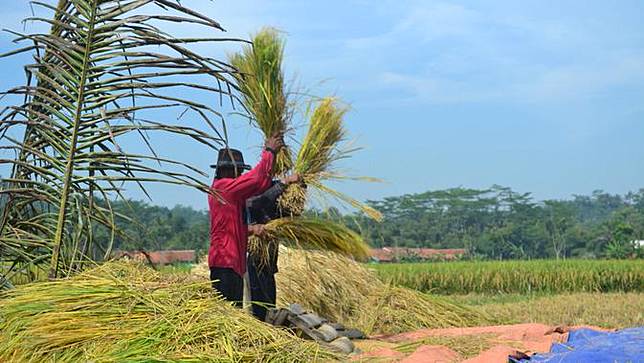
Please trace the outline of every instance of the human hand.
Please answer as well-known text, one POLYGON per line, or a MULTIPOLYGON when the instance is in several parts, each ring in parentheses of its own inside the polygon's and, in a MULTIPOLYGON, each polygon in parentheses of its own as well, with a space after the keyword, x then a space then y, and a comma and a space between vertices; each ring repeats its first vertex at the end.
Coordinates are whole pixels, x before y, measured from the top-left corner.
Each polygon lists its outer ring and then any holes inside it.
POLYGON ((301 182, 302 180, 301 176, 297 173, 294 173, 290 175, 283 178, 282 182, 287 185, 291 184, 295 184, 301 182))
POLYGON ((285 146, 285 143, 283 137, 283 133, 279 132, 266 139, 265 143, 265 147, 271 149, 277 153, 285 146))
POLYGON ((265 225, 261 224, 256 224, 252 225, 249 225, 248 228, 249 234, 257 237, 261 237, 266 234, 266 230, 265 225))

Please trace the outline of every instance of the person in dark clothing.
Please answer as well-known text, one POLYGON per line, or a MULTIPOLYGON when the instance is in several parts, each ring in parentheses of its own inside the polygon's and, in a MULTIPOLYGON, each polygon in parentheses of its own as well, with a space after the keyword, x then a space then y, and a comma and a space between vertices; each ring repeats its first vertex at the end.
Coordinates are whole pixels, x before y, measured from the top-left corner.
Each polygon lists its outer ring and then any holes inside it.
MULTIPOLYGON (((277 241, 268 241, 266 247, 268 251, 267 259, 263 260, 250 249, 247 261, 253 315, 261 321, 265 321, 268 307, 274 307, 276 303, 276 290, 275 275, 278 271, 277 263, 278 259, 279 245, 277 241)), ((289 212, 279 207, 278 202, 280 197, 284 192, 289 184, 299 182, 299 176, 295 174, 282 181, 274 181, 272 186, 265 192, 259 196, 248 199, 246 203, 249 225, 263 225, 272 220, 292 215, 289 212)))

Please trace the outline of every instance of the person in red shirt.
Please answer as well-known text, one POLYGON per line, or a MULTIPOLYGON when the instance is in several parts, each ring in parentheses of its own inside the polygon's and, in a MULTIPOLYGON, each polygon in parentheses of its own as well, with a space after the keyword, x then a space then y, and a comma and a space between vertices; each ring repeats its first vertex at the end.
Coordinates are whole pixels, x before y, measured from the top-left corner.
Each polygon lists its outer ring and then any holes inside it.
POLYGON ((284 145, 283 135, 276 135, 267 139, 259 163, 247 173, 243 174, 244 169, 249 171, 250 167, 244 163, 243 156, 240 151, 226 148, 219 151, 217 164, 210 166, 216 168, 216 174, 211 188, 216 192, 208 196, 210 216, 210 244, 208 260, 213 288, 219 292, 226 300, 231 301, 240 307, 243 297, 243 276, 246 271, 246 258, 248 238, 249 233, 260 235, 264 232, 262 224, 249 227, 246 222, 245 205, 247 199, 261 194, 272 186, 273 163, 276 155, 284 145))

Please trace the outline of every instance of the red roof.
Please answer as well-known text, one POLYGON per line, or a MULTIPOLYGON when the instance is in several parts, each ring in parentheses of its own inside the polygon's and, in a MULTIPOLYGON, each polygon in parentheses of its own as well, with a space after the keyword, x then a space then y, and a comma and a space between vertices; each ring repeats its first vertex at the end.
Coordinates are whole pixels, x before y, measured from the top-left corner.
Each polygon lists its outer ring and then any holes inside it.
POLYGON ((439 258, 448 259, 453 259, 459 256, 466 254, 466 249, 442 249, 420 248, 387 247, 386 247, 378 249, 371 249, 370 257, 381 262, 390 262, 406 258, 433 259, 439 258))
POLYGON ((150 262, 154 264, 162 264, 160 265, 182 262, 196 262, 196 252, 193 250, 168 250, 166 251, 154 251, 150 252, 130 251, 119 251, 115 253, 115 258, 120 259, 118 258, 128 257, 134 260, 147 262, 149 257, 150 262))

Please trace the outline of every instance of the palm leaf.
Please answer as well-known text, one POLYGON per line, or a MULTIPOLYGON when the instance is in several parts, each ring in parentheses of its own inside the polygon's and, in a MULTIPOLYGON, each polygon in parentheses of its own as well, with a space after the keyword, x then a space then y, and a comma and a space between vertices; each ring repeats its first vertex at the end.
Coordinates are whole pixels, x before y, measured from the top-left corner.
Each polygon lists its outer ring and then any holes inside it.
MULTIPOLYGON (((202 56, 190 49, 190 44, 229 41, 225 38, 178 38, 164 32, 164 24, 177 23, 203 27, 205 34, 223 30, 217 22, 171 0, 59 0, 56 7, 45 1, 32 1, 33 5, 55 12, 51 17, 33 17, 28 20, 49 24, 50 33, 16 34, 16 41, 28 45, 0 57, 32 51, 35 62, 24 67, 28 75, 26 85, 9 90, 4 94, 21 96, 24 101, 0 111, 0 141, 3 149, 15 152, 15 159, 1 159, 0 163, 11 166, 11 176, 2 180, 0 195, 6 198, 0 226, 0 276, 9 276, 20 266, 49 263, 49 277, 67 274, 83 266, 94 243, 92 232, 97 225, 107 226, 115 234, 115 213, 107 203, 96 203, 96 198, 106 201, 121 194, 126 184, 133 184, 145 190, 144 182, 157 182, 191 187, 211 194, 209 185, 202 181, 207 175, 190 165, 161 156, 151 147, 147 132, 160 132, 194 140, 214 150, 225 143, 214 122, 224 119, 215 107, 185 98, 181 93, 189 90, 218 98, 231 97, 232 68, 219 60, 202 56), (129 153, 118 143, 130 134, 137 135, 148 148, 149 154, 129 153), (191 123, 167 120, 167 114, 174 109, 191 123), (9 136, 23 131, 22 141, 9 136)), ((101 247, 105 255, 110 254, 111 242, 101 247)))

